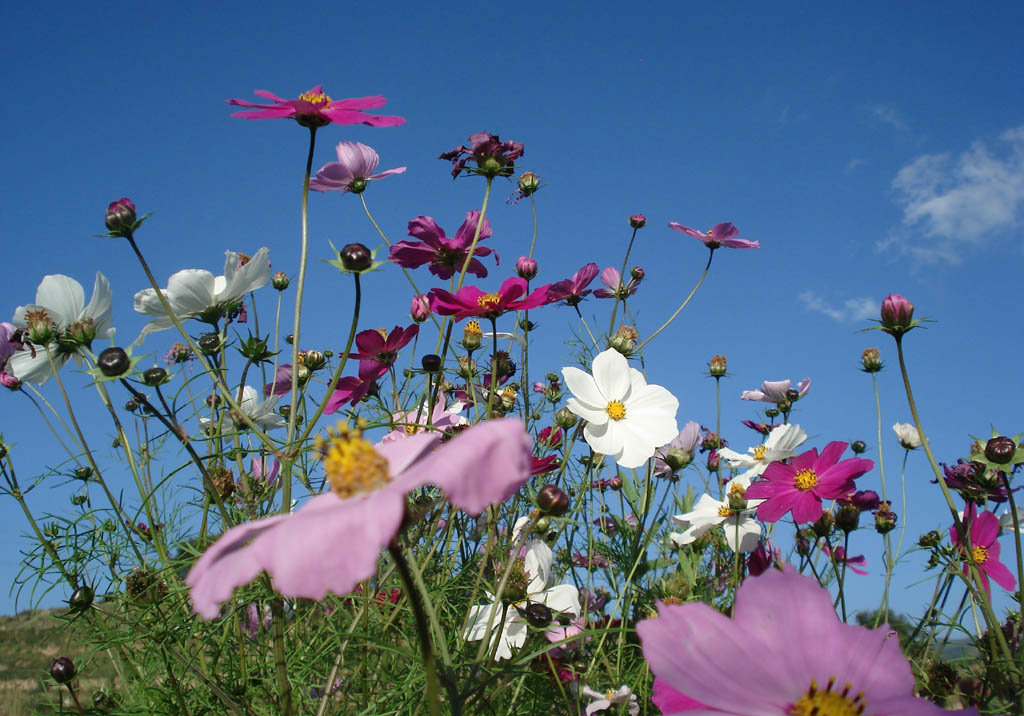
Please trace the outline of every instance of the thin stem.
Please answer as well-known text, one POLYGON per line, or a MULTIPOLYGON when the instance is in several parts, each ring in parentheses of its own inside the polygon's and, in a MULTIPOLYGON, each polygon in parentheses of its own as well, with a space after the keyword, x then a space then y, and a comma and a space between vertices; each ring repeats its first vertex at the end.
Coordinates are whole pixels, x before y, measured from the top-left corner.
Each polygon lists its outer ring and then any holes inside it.
POLYGON ((668 320, 636 347, 637 352, 642 348, 666 328, 667 328, 685 307, 695 294, 705 279, 709 271, 714 253, 714 250, 710 251, 708 260, 704 270, 700 278, 690 293, 675 312, 670 316, 668 320))
POLYGON ((624 257, 621 270, 619 276, 619 287, 616 288, 615 295, 615 300, 611 314, 608 333, 609 336, 613 335, 616 316, 618 307, 623 298, 618 288, 625 285, 625 271, 638 229, 634 228, 626 251, 624 257))

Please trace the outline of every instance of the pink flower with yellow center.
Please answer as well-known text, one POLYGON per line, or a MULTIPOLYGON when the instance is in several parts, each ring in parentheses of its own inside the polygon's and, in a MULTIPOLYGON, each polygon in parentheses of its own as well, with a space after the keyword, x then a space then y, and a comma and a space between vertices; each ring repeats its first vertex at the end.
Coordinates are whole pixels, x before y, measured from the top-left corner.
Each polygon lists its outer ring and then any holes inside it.
POLYGON ((821 454, 814 448, 792 459, 791 463, 773 462, 765 470, 760 481, 754 482, 746 491, 746 498, 766 500, 757 508, 757 518, 764 522, 775 522, 791 511, 794 520, 799 523, 813 522, 822 515, 821 499, 838 499, 856 491, 854 480, 873 468, 873 461, 861 458, 852 458, 838 462, 848 443, 837 441, 828 444, 821 454))
POLYGON ((418 333, 420 327, 416 324, 405 327, 395 326, 389 333, 383 329, 372 329, 360 332, 356 337, 356 346, 358 350, 350 354, 350 358, 354 358, 360 361, 359 376, 365 379, 372 375, 371 380, 375 380, 393 364, 402 348, 409 344, 418 333))
MULTIPOLYGON (((997 540, 1000 530, 999 519, 995 514, 987 511, 978 513, 974 503, 968 503, 968 507, 963 516, 963 523, 967 529, 970 540, 970 553, 968 554, 955 526, 951 528, 951 537, 954 545, 959 548, 965 560, 974 563, 985 591, 990 593, 989 578, 1008 591, 1013 592, 1016 587, 1016 580, 1010 571, 1000 560, 1001 546, 997 540)), ((964 573, 969 575, 969 568, 965 562, 964 573)))
POLYGON ((518 277, 511 277, 505 280, 496 293, 487 293, 474 286, 465 286, 454 294, 437 288, 431 290, 430 294, 431 306, 434 312, 446 316, 453 316, 458 320, 471 317, 495 318, 508 311, 531 309, 547 303, 549 285, 542 286, 527 295, 528 282, 518 277))
POLYGON ((264 119, 287 118, 294 119, 303 126, 316 128, 332 124, 363 124, 375 127, 391 127, 403 125, 406 121, 403 117, 366 114, 364 110, 382 107, 388 101, 382 96, 374 96, 333 100, 325 94, 320 84, 294 99, 283 99, 266 90, 255 90, 256 95, 272 101, 274 105, 262 105, 239 99, 229 99, 226 103, 249 109, 235 113, 230 116, 251 119, 264 119))

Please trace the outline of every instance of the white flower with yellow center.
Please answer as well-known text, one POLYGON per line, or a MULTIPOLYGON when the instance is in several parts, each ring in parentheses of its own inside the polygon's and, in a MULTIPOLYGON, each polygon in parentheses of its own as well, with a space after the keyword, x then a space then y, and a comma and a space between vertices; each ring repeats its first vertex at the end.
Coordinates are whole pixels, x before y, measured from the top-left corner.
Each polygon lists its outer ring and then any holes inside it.
POLYGON ((706 532, 715 526, 722 525, 728 546, 735 552, 747 553, 756 549, 761 533, 761 526, 753 517, 756 507, 762 503, 763 499, 745 499, 745 493, 750 484, 751 478, 745 475, 731 479, 725 486, 724 499, 718 500, 707 494, 701 495, 691 512, 671 517, 673 524, 685 531, 670 533, 669 537, 676 546, 683 546, 692 543, 706 532))
POLYGON ((808 434, 797 424, 782 424, 772 429, 764 444, 748 449, 748 454, 741 454, 728 448, 721 448, 718 452, 720 457, 730 467, 737 470, 744 470, 743 476, 749 479, 761 475, 772 462, 796 456, 796 448, 806 440, 808 434))
POLYGON ((594 451, 612 457, 620 465, 627 468, 637 468, 653 455, 657 447, 664 445, 677 436, 678 430, 675 417, 679 401, 665 388, 655 385, 648 385, 643 375, 637 370, 630 367, 626 358, 613 349, 608 349, 594 358, 591 375, 575 367, 563 367, 562 372, 566 385, 573 394, 566 403, 570 411, 587 421, 583 431, 586 441, 594 451))
POLYGON ((602 693, 595 690, 585 684, 580 691, 582 696, 591 699, 591 703, 586 708, 584 714, 588 716, 601 712, 616 713, 621 713, 622 706, 625 705, 625 712, 632 716, 638 716, 640 709, 637 697, 627 685, 622 685, 618 690, 612 689, 602 693))

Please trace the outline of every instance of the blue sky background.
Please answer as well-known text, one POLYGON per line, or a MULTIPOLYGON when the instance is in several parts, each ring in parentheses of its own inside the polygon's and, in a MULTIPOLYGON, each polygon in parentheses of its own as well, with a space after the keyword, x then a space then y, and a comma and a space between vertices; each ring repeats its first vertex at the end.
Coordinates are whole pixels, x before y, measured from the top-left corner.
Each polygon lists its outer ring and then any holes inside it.
MULTIPOLYGON (((391 240, 402 240, 409 218, 431 214, 451 234, 482 198, 482 179, 452 179, 437 155, 483 129, 526 143, 521 166, 539 173, 540 281, 559 280, 589 261, 619 266, 629 233, 625 217, 640 211, 649 218, 632 256, 649 274, 634 304, 642 332, 658 326, 694 284, 707 256, 702 244, 665 228, 669 220, 700 228, 731 220, 761 251, 718 251, 709 279, 677 322, 648 348, 648 377, 680 397, 680 419, 714 424, 714 383, 701 376, 712 353, 726 353, 732 377, 724 383, 723 424, 726 437, 741 451, 756 438, 737 421, 758 416, 757 405, 738 401, 739 393, 768 380, 812 378, 811 392, 794 415, 820 447, 832 439, 877 441, 870 378, 858 372, 860 351, 878 345, 890 368, 880 375, 888 474, 897 474, 901 454, 889 426, 909 418, 888 336, 860 333, 886 293, 905 293, 934 322, 907 337, 907 352, 918 401, 939 460, 965 456, 971 434, 1022 432, 1020 351, 1021 219, 1024 202, 1024 101, 1015 78, 1024 64, 1018 33, 1024 13, 1018 4, 861 3, 843 7, 806 4, 600 3, 270 5, 183 3, 174 6, 139 3, 57 8, 10 7, 0 37, 6 111, 0 114, 6 169, 0 176, 0 224, 7 261, 0 315, 30 301, 43 274, 66 273, 90 288, 96 270, 112 282, 119 339, 127 344, 145 323, 131 311, 131 296, 148 284, 123 241, 96 238, 107 203, 125 194, 154 215, 138 238, 159 279, 188 266, 221 272, 224 249, 251 252, 268 245, 274 269, 294 274, 298 262, 299 202, 307 133, 291 122, 230 119, 227 97, 251 98, 258 87, 291 98, 320 82, 333 98, 384 94, 385 112, 409 119, 402 128, 328 127, 320 132, 314 168, 334 158, 333 144, 344 139, 368 142, 381 154, 381 169, 406 164, 408 173, 370 186, 367 201, 391 240)), ((350 285, 324 264, 311 264, 303 347, 340 348, 350 309, 350 285)), ((328 257, 327 241, 378 243, 354 196, 311 196, 311 256, 328 257)), ((0 429, 18 451, 22 480, 51 461, 46 431, 25 399, 7 394, 0 429)), ((530 206, 504 204, 513 187, 498 183, 490 215, 502 264, 486 285, 497 285, 529 243, 530 206)), ((949 523, 923 454, 912 454, 907 472, 911 505, 906 542, 949 523)), ((406 323, 410 290, 395 268, 369 278, 363 328, 406 323)), ((536 317, 548 348, 532 361, 537 375, 560 368, 570 351, 556 346, 574 315, 550 307, 536 317)), ((13 500, 0 503, 0 584, 17 572, 24 520, 13 500)), ((881 572, 878 539, 859 532, 850 551, 867 554, 872 574, 856 586, 873 605, 881 572)), ((895 607, 917 613, 931 588, 907 589, 921 574, 908 568, 897 579, 895 607)), ((31 494, 35 509, 65 511, 74 486, 52 483, 31 494)), ((162 354, 175 338, 170 332, 149 337, 145 349, 162 354)), ((592 301, 583 306, 605 324, 607 306, 592 301)), ((14 599, 0 590, 0 614, 15 610, 14 599)), ((862 478, 860 486, 877 489, 877 470, 862 478)), ((93 392, 81 390, 80 405, 92 406, 93 392)))

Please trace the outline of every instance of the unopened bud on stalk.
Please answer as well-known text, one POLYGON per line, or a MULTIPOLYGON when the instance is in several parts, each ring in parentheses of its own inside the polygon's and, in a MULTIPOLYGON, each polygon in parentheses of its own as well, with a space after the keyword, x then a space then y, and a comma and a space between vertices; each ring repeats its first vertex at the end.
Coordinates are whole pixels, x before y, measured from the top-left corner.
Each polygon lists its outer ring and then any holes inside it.
POLYGON ((623 482, 620 476, 616 476, 609 479, 608 484, 609 488, 615 491, 622 490, 623 482))
POLYGON ((522 611, 528 623, 532 626, 538 628, 544 628, 551 624, 553 617, 553 612, 549 607, 541 603, 531 602, 522 611))
POLYGON ((441 357, 436 354, 426 354, 421 359, 421 365, 424 371, 433 373, 440 371, 442 366, 441 357))
POLYGON ((110 232, 116 233, 122 235, 127 235, 131 230, 137 218, 136 207, 132 201, 125 197, 123 197, 111 203, 110 203, 105 215, 105 225, 110 232))
POLYGON ((880 311, 882 330, 897 338, 912 328, 913 320, 914 306, 911 302, 901 295, 893 293, 889 295, 883 300, 880 311))
POLYGON ((90 586, 81 586, 73 592, 68 602, 69 608, 76 612, 80 612, 89 608, 92 604, 95 596, 94 591, 90 586))
POLYGON ((984 450, 985 457, 991 462, 996 464, 1003 465, 1010 463, 1015 453, 1017 448, 1014 442, 1011 438, 1004 436, 990 438, 986 444, 984 450))
POLYGON ((413 297, 410 311, 412 319, 417 323, 422 323, 429 319, 431 315, 431 309, 429 300, 427 296, 421 294, 413 297))
POLYGON ((715 354, 709 362, 709 372, 712 377, 719 378, 724 377, 727 372, 727 359, 725 355, 715 354))
POLYGON ((518 186, 519 190, 524 197, 529 196, 536 192, 539 188, 540 184, 540 179, 534 172, 526 171, 521 176, 518 182, 518 186))
POLYGON ((920 547, 927 549, 933 548, 939 545, 942 541, 943 536, 939 531, 933 530, 920 536, 918 543, 920 547))
POLYGON ((286 273, 279 271, 273 274, 272 279, 272 284, 273 288, 279 291, 284 291, 290 286, 290 279, 286 273))
POLYGON ((864 372, 873 373, 879 372, 883 366, 878 348, 868 348, 863 351, 861 359, 862 361, 862 369, 864 372))
POLYGON ((646 217, 642 214, 637 213, 629 217, 629 225, 634 229, 639 229, 644 227, 646 223, 646 217))
POLYGON ((835 517, 835 523, 837 527, 843 531, 848 533, 857 529, 859 525, 860 510, 856 505, 850 504, 845 504, 838 507, 835 517))
POLYGON ((168 375, 166 370, 160 367, 153 367, 143 372, 143 383, 148 386, 154 387, 164 384, 168 379, 168 375))
POLYGON ((522 256, 516 262, 516 270, 518 276, 528 281, 536 277, 538 269, 538 265, 536 260, 530 257, 522 256))
POLYGON ((63 685, 67 684, 73 680, 77 674, 77 670, 71 658, 63 656, 52 659, 49 672, 52 678, 59 684, 63 685))
POLYGON ((570 505, 569 497, 559 488, 555 485, 549 484, 543 487, 539 492, 537 498, 537 505, 543 512, 550 515, 559 516, 565 513, 568 509, 570 505))
POLYGON ((875 518, 875 526, 876 532, 883 535, 891 531, 895 528, 897 521, 897 515, 891 511, 890 502, 883 502, 874 514, 875 518))
POLYGON ((825 509, 820 518, 815 522, 811 526, 815 534, 819 537, 828 537, 832 532, 836 521, 831 511, 825 509))
POLYGON ((645 272, 643 268, 638 266, 631 267, 631 278, 637 281, 642 281, 645 277, 645 272))
POLYGON ((314 350, 307 350, 302 355, 302 365, 310 371, 320 370, 326 365, 327 359, 326 355, 322 352, 314 350))
POLYGON ((559 427, 566 430, 575 426, 578 420, 577 415, 567 408, 562 408, 555 413, 554 418, 555 424, 559 427))
POLYGON ((342 264, 346 270, 350 271, 359 272, 369 268, 372 264, 372 256, 368 248, 364 245, 360 243, 354 243, 344 246, 340 253, 342 264))
POLYGON ((865 442, 860 440, 855 440, 857 441, 852 442, 850 446, 852 450, 855 454, 862 454, 867 450, 867 446, 865 442))
POLYGON ((778 408, 766 408, 765 413, 766 417, 770 418, 774 418, 778 416, 780 412, 778 408))
POLYGON ((87 466, 80 466, 74 470, 73 475, 75 478, 84 481, 88 481, 91 477, 93 473, 92 469, 87 466))
POLYGON ((110 347, 101 352, 97 359, 97 366, 103 374, 108 377, 117 377, 125 374, 131 368, 131 360, 124 349, 117 347, 110 347))
POLYGON ((212 355, 218 352, 221 347, 221 339, 219 334, 212 332, 204 334, 200 337, 197 343, 201 351, 206 355, 212 355))

